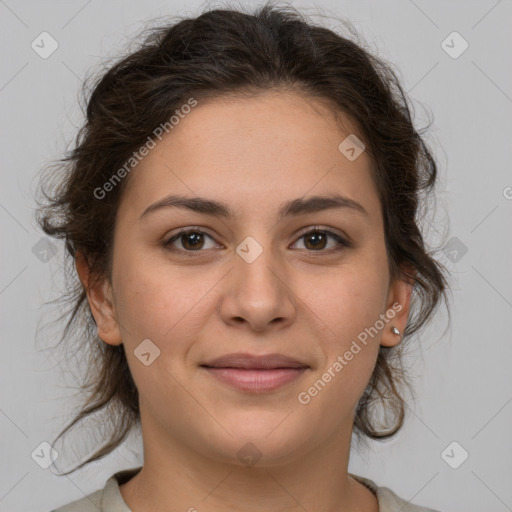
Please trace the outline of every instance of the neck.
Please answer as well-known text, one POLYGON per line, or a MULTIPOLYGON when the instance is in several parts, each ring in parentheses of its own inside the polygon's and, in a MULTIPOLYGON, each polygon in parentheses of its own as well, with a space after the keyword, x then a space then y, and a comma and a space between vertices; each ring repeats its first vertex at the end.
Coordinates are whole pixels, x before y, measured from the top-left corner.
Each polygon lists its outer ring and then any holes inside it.
POLYGON ((120 487, 121 496, 133 512, 179 510, 209 512, 223 512, 243 510, 247 512, 261 512, 271 510, 277 512, 303 512, 307 510, 321 510, 327 512, 378 512, 377 499, 371 491, 348 475, 351 428, 346 429, 320 446, 295 451, 284 460, 266 460, 264 456, 252 466, 244 465, 240 461, 212 455, 207 456, 182 440, 170 439, 168 434, 158 435, 158 429, 152 429, 152 434, 144 435, 145 424, 141 421, 144 441, 144 466, 137 475, 120 487))

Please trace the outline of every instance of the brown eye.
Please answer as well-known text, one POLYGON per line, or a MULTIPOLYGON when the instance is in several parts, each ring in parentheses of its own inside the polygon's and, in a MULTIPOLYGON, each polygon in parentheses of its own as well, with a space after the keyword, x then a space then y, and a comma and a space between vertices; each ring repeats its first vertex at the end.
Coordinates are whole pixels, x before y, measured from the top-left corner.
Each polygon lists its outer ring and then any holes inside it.
POLYGON ((312 249, 316 250, 320 249, 324 249, 326 245, 328 237, 322 232, 315 232, 317 231, 311 233, 304 236, 305 241, 305 245, 308 249, 312 249))
POLYGON ((180 239, 183 247, 186 249, 194 250, 201 249, 204 244, 203 234, 193 232, 189 233, 180 235, 180 239))
MULTIPOLYGON (((196 252, 198 256, 206 249, 211 249, 217 247, 214 239, 206 233, 198 229, 190 229, 188 230, 182 230, 178 233, 174 235, 164 243, 164 247, 170 251, 176 253, 191 256, 196 252), (208 238, 212 245, 208 246, 208 238)), ((317 252, 321 254, 329 254, 351 246, 352 244, 337 234, 329 230, 316 228, 303 234, 298 240, 304 240, 304 249, 310 253, 317 252)))
POLYGON ((304 239, 304 245, 308 252, 323 252, 327 253, 334 252, 342 248, 352 246, 349 242, 335 233, 328 230, 314 229, 302 235, 298 240, 304 239), (328 247, 329 239, 334 240, 335 242, 334 246, 328 247))
POLYGON ((199 230, 190 230, 186 231, 182 231, 172 237, 163 244, 173 252, 199 252, 203 249, 216 247, 214 243, 212 247, 205 247, 205 237, 213 241, 213 238, 207 234, 199 230), (182 247, 176 247, 175 243, 179 243, 182 247))

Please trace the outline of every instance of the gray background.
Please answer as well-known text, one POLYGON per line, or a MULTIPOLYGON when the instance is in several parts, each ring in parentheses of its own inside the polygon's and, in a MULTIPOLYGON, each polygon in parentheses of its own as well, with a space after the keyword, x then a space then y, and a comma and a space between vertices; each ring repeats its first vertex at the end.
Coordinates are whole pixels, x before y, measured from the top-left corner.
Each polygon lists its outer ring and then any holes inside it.
MULTIPOLYGON (((394 0, 385 2, 326 1, 293 3, 313 15, 315 4, 329 15, 347 17, 376 54, 395 64, 415 107, 417 127, 423 126, 430 111, 435 119, 427 138, 439 162, 440 178, 436 213, 425 221, 425 233, 431 247, 447 239, 449 249, 438 256, 452 272, 452 326, 446 330, 446 315, 442 310, 428 330, 412 341, 408 360, 416 391, 416 401, 409 400, 409 416, 402 433, 388 443, 370 443, 369 451, 353 452, 349 470, 390 487, 404 498, 445 511, 512 511, 511 386, 512 338, 509 327, 512 316, 512 169, 512 63, 512 1, 449 1, 394 0), (467 50, 455 59, 446 52, 441 43, 455 30, 470 44, 467 50), (456 469, 450 468, 462 459, 464 449, 470 457, 456 469), (458 443, 453 450, 443 451, 454 441, 458 443)), ((33 199, 42 165, 61 156, 82 118, 76 101, 85 72, 123 51, 127 42, 155 16, 197 13, 207 3, 148 0, 143 2, 99 1, 0 1, 1 78, 0 82, 2 185, 0 193, 0 223, 2 229, 0 291, 2 342, 0 401, 0 510, 45 512, 102 487, 112 473, 141 463, 141 446, 136 434, 110 457, 66 478, 36 464, 30 454, 44 441, 51 441, 71 417, 74 391, 73 360, 66 370, 56 355, 42 349, 46 343, 54 343, 59 332, 41 328, 48 313, 42 302, 56 297, 64 253, 61 244, 47 241, 36 228, 33 213, 33 199), (44 60, 31 47, 31 42, 46 30, 60 45, 53 54, 44 60)), ((453 52, 461 48, 461 40, 447 41, 453 52)), ((333 28, 334 20, 314 19, 333 28)), ((73 442, 80 446, 78 433, 73 442)))

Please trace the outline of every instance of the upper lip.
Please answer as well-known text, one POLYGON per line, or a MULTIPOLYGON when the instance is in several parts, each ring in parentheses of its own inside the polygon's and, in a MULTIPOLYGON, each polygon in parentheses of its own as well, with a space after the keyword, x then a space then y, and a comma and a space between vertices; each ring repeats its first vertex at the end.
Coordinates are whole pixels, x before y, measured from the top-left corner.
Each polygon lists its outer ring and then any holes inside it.
POLYGON ((246 353, 231 353, 209 361, 200 365, 204 367, 231 368, 254 369, 266 369, 289 368, 308 368, 308 365, 296 359, 280 354, 254 355, 246 353))

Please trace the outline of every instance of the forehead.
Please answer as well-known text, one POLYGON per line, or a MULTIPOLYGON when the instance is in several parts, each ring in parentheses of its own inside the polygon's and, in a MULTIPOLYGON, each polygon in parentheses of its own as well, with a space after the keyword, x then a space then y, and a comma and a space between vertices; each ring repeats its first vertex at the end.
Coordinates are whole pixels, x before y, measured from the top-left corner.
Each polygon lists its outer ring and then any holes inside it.
POLYGON ((349 118, 338 112, 342 122, 341 126, 326 103, 294 93, 268 92, 250 97, 226 97, 201 101, 186 115, 181 116, 179 122, 142 160, 131 173, 122 203, 129 202, 132 207, 140 212, 151 203, 170 193, 221 198, 232 205, 232 210, 242 213, 245 208, 282 203, 286 196, 292 198, 337 192, 366 203, 369 210, 378 198, 371 174, 372 161, 364 151, 352 162, 339 149, 340 143, 352 133, 358 133, 349 118))

